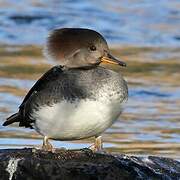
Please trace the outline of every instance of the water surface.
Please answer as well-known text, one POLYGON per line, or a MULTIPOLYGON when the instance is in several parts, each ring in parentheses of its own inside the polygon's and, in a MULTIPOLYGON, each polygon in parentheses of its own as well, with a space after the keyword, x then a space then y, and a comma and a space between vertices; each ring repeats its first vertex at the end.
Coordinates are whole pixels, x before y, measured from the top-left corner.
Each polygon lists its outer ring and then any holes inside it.
POLYGON ((119 44, 138 45, 168 46, 180 46, 180 35, 179 31, 180 27, 180 1, 178 0, 134 0, 122 0, 118 1, 114 0, 109 1, 105 0, 83 0, 85 1, 77 0, 76 1, 70 0, 63 0, 59 1, 55 0, 49 1, 43 1, 39 0, 35 1, 31 0, 21 1, 8 0, 4 1, 0 1, 0 42, 14 44, 43 44, 48 32, 51 28, 62 27, 84 27, 96 29, 104 35, 110 42, 119 44))
MULTIPOLYGON (((41 50, 49 30, 58 27, 83 27, 92 28, 100 32, 105 36, 109 43, 113 54, 127 62, 128 68, 122 68, 110 67, 123 74, 128 83, 129 89, 129 100, 123 113, 112 127, 107 130, 103 135, 105 149, 110 152, 140 155, 158 155, 172 157, 179 159, 180 155, 180 76, 179 72, 180 66, 180 2, 177 0, 161 0, 157 1, 153 0, 149 1, 144 0, 118 1, 113 0, 111 1, 102 0, 98 1, 92 0, 79 1, 66 0, 58 1, 54 0, 50 1, 35 1, 31 0, 23 1, 16 1, 9 0, 0 2, 0 123, 3 123, 6 117, 16 112, 24 96, 40 76, 48 69, 52 66, 52 62, 47 61, 42 55, 41 50)), ((20 128, 15 124, 8 127, 0 127, 0 148, 10 148, 39 147, 42 142, 42 137, 32 130, 20 128)), ((80 148, 90 146, 94 139, 88 139, 80 141, 68 142, 53 141, 54 146, 58 147, 75 148, 80 148)))
MULTIPOLYGON (((107 151, 141 155, 146 155, 151 154, 179 158, 180 153, 180 123, 179 119, 180 115, 180 93, 179 88, 180 84, 179 77, 179 72, 180 64, 178 59, 174 58, 170 61, 168 59, 150 60, 157 52, 163 53, 164 48, 157 49, 149 48, 144 51, 144 48, 129 47, 125 48, 116 47, 112 49, 112 53, 118 57, 125 60, 128 64, 128 68, 110 67, 123 74, 128 83, 129 89, 129 100, 123 113, 112 127, 107 130, 103 135, 104 142, 105 142, 104 146, 107 151), (144 61, 145 56, 147 62, 144 61)), ((3 120, 14 112, 16 112, 24 96, 34 83, 51 65, 47 60, 40 55, 40 47, 16 47, 23 50, 20 50, 9 53, 10 46, 6 47, 1 47, 0 86, 0 119, 2 124, 3 120)), ((0 136, 0 148, 10 148, 14 147, 18 148, 29 147, 40 147, 42 137, 32 130, 22 128, 18 128, 17 124, 6 127, 1 127, 0 136)), ((94 139, 87 139, 87 140, 68 142, 53 141, 53 143, 56 147, 79 148, 90 146, 94 139)), ((169 50, 169 53, 175 54, 169 50)))

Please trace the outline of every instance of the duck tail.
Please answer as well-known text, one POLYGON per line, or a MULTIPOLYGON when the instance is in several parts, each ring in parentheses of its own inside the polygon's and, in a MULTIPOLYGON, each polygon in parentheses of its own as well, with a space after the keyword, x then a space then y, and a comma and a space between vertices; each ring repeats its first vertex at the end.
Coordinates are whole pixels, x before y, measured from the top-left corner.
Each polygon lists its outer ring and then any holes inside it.
POLYGON ((21 121, 19 119, 19 113, 16 113, 12 115, 6 119, 6 120, 3 124, 3 126, 7 126, 13 123, 21 121))

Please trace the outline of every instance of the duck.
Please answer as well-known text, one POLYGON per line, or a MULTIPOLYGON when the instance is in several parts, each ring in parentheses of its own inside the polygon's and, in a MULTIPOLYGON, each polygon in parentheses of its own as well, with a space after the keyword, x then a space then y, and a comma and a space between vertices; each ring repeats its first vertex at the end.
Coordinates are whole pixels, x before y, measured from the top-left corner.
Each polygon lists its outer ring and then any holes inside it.
POLYGON ((20 127, 30 128, 33 129, 43 136, 43 142, 42 149, 48 151, 52 151, 53 147, 49 141, 49 139, 64 141, 71 141, 94 137, 95 137, 95 141, 89 148, 95 151, 101 151, 103 146, 101 134, 113 124, 118 118, 122 112, 124 105, 128 98, 128 86, 121 73, 115 71, 103 65, 110 64, 116 66, 121 66, 125 67, 126 63, 112 56, 105 38, 99 33, 94 30, 82 28, 59 28, 51 31, 47 39, 44 50, 45 57, 58 63, 58 65, 54 66, 42 75, 32 87, 24 98, 17 112, 6 119, 2 126, 7 126, 18 121, 20 127))

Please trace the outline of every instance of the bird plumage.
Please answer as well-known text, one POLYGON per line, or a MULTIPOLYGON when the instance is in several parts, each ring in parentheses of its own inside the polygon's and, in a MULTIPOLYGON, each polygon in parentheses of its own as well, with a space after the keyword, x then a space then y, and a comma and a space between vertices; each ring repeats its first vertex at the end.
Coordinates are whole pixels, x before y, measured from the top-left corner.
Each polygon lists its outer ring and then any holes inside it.
MULTIPOLYGON (((33 128, 36 119, 32 114, 42 106, 49 105, 47 106, 52 106, 63 101, 70 101, 71 103, 85 99, 89 98, 87 99, 94 101, 102 101, 102 103, 113 101, 116 101, 120 104, 127 99, 127 88, 126 84, 121 75, 115 72, 106 69, 102 67, 91 68, 87 70, 81 69, 65 69, 61 66, 54 66, 41 77, 30 90, 25 97, 22 103, 19 107, 19 112, 7 119, 7 120, 3 125, 5 126, 15 122, 19 122, 19 126, 23 126, 33 128)), ((73 113, 74 112, 68 112, 73 113)))
MULTIPOLYGON (((34 85, 29 91, 25 97, 22 103, 19 107, 19 111, 8 118, 3 125, 6 126, 18 121, 20 126, 32 128, 44 136, 43 146, 45 149, 52 150, 52 147, 48 141, 48 138, 60 140, 73 140, 85 138, 93 136, 97 137, 99 135, 110 126, 118 117, 122 111, 123 103, 127 100, 128 94, 127 84, 121 74, 106 68, 99 66, 102 62, 125 66, 125 63, 116 59, 109 53, 109 49, 106 40, 100 34, 93 30, 77 28, 66 28, 62 29, 56 29, 49 35, 45 49, 46 54, 48 58, 58 61, 59 65, 53 67, 44 74, 34 85)), ((100 143, 98 147, 102 147, 100 143)))

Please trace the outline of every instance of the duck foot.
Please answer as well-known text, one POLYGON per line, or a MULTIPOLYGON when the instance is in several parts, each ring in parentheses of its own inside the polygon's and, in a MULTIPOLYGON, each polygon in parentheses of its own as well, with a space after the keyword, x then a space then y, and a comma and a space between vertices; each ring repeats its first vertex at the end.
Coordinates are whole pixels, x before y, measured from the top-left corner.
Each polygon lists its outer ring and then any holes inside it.
POLYGON ((89 149, 93 151, 94 152, 99 152, 103 151, 102 137, 100 136, 96 137, 95 136, 95 140, 94 144, 89 147, 89 149))
POLYGON ((54 148, 53 150, 53 147, 49 141, 48 142, 48 137, 46 136, 44 136, 42 148, 42 150, 52 152, 56 151, 55 150, 54 148))

